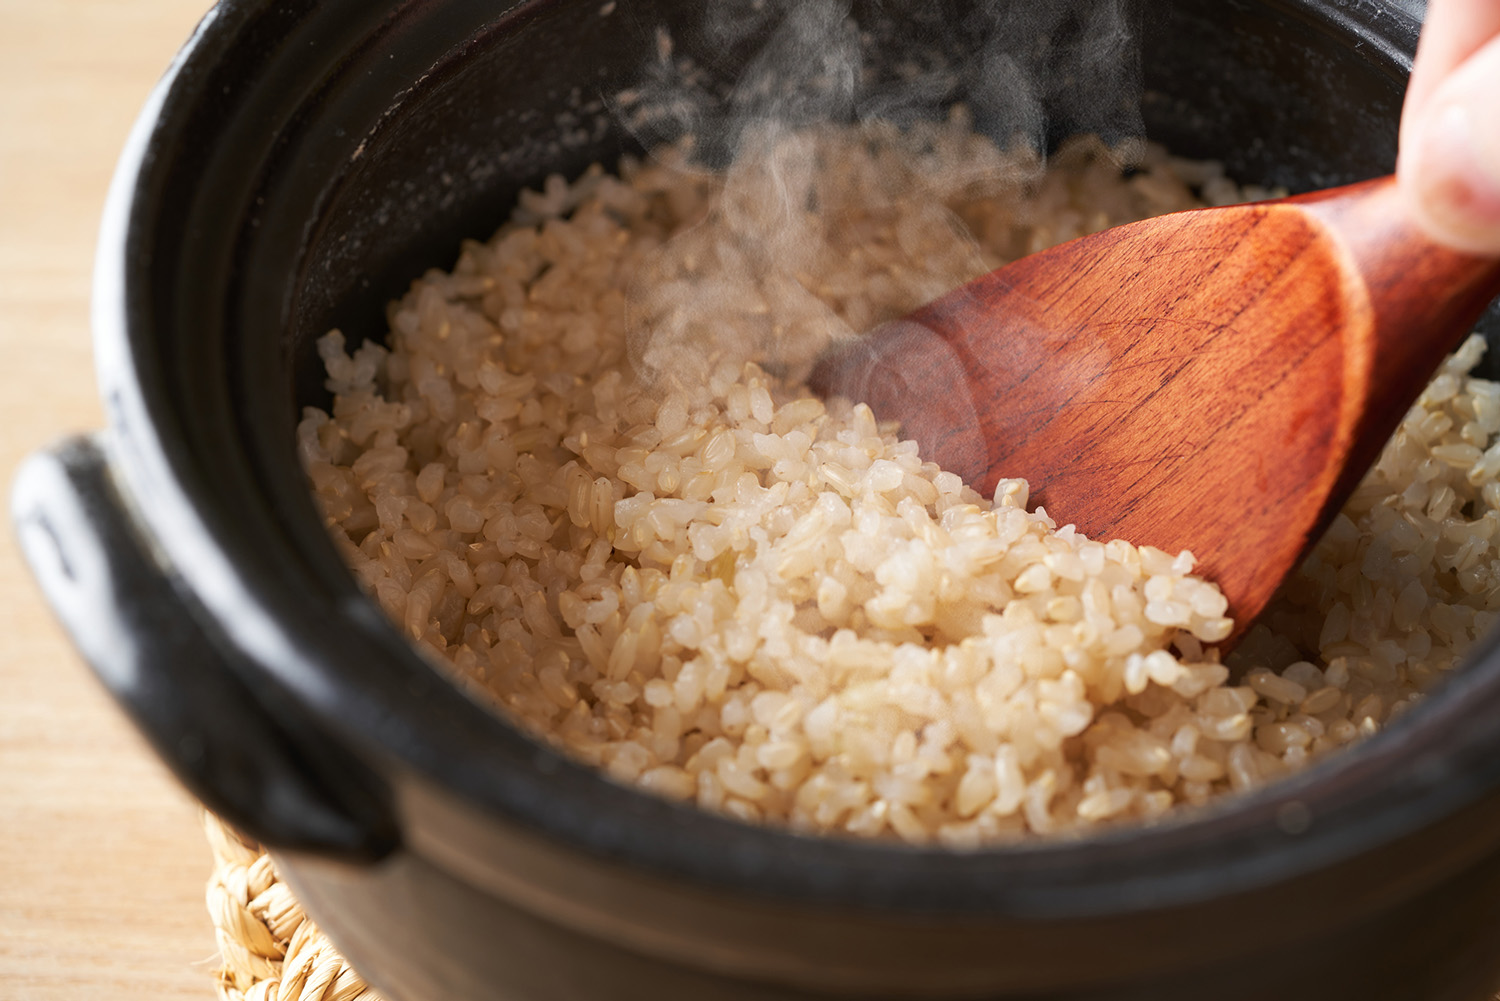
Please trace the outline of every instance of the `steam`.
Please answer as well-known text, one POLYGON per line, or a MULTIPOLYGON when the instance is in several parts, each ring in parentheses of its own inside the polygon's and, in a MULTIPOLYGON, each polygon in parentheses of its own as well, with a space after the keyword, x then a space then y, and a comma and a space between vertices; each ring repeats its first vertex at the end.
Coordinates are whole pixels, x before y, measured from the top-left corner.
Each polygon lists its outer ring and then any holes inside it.
POLYGON ((978 129, 994 137, 1022 136, 1038 151, 1070 134, 1094 133, 1114 145, 1144 133, 1140 112, 1142 81, 1139 48, 1125 4, 1115 0, 1026 0, 1014 3, 987 2, 977 11, 985 41, 967 82, 967 99, 974 109, 978 129))
POLYGON ((657 57, 634 92, 620 96, 615 110, 647 149, 671 148, 663 162, 722 188, 709 218, 667 240, 637 279, 629 308, 631 362, 639 377, 692 390, 715 375, 730 380, 751 359, 794 381, 802 381, 824 348, 897 317, 1003 262, 987 260, 952 207, 987 192, 1004 193, 1038 178, 1048 145, 1078 131, 1095 133, 1114 145, 1141 135, 1139 55, 1125 0, 983 0, 974 4, 888 4, 877 24, 857 25, 847 0, 718 0, 708 5, 694 48, 736 56, 745 69, 733 82, 718 80, 659 30, 657 57), (696 163, 724 169, 710 177, 696 163), (973 129, 994 142, 973 143, 973 129))

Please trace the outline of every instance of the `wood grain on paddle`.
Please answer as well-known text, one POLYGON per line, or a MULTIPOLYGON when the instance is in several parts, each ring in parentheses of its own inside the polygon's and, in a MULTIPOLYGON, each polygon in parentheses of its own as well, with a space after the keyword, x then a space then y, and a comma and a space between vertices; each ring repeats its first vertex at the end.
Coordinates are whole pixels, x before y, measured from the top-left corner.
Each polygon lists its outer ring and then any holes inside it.
POLYGON ((1198 556, 1200 572, 1223 587, 1240 631, 1253 619, 1355 485, 1435 369, 1500 289, 1500 262, 1456 254, 1425 241, 1405 220, 1393 179, 1385 178, 1311 196, 1170 215, 1106 231, 1036 254, 984 276, 819 363, 813 388, 867 402, 881 418, 898 419, 925 454, 987 495, 1001 478, 1029 479, 1032 502, 1094 538, 1119 538, 1198 556))

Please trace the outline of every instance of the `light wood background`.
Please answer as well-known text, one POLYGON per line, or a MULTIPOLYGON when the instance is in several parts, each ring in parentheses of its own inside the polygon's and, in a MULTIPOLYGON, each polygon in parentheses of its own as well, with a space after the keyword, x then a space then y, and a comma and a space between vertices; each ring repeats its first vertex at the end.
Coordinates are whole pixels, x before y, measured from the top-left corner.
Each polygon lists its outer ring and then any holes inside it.
MULTIPOLYGON (((211 861, 193 803, 164 770, 87 672, 52 620, 20 562, 8 524, 0 530, 0 1001, 211 999, 216 948, 202 898, 211 861)), ((0 0, 0 483, 7 491, 16 465, 26 453, 63 434, 100 426, 88 331, 89 283, 97 223, 115 158, 151 87, 210 3, 201 0, 0 0)))

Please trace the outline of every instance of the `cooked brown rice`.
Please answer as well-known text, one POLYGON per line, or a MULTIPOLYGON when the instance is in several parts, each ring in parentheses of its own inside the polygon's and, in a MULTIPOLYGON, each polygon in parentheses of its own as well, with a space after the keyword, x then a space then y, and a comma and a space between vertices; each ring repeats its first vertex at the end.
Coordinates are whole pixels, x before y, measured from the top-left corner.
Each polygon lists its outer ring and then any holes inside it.
POLYGON ((309 408, 299 430, 301 455, 334 538, 363 585, 423 650, 529 730, 624 783, 750 821, 959 847, 1164 812, 1261 783, 1377 729, 1414 700, 1494 618, 1500 517, 1500 385, 1467 377, 1483 346, 1472 338, 1445 367, 1279 604, 1236 651, 1247 670, 1235 685, 1212 645, 1231 629, 1218 588, 1192 575, 1193 556, 1088 539, 1028 504, 1026 483, 1012 479, 986 499, 929 462, 861 405, 815 399, 799 384, 817 353, 1018 256, 1109 225, 1199 204, 1248 198, 1212 165, 1185 163, 1152 148, 1130 177, 1098 142, 1076 142, 1045 166, 975 135, 962 117, 901 132, 882 124, 765 135, 729 174, 692 167, 686 146, 524 194, 512 221, 487 243, 467 242, 452 273, 428 272, 390 312, 389 348, 367 341, 350 355, 338 331, 319 343, 335 397, 331 415, 309 408))

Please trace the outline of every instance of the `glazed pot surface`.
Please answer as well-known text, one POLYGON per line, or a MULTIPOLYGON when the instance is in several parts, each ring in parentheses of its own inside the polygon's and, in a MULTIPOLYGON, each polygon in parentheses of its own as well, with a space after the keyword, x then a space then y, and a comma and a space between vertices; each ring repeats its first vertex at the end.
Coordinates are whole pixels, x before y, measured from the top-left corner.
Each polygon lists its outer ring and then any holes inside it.
MULTIPOLYGON (((384 305, 427 267, 450 265, 461 238, 486 238, 507 215, 521 187, 674 136, 683 119, 632 119, 618 95, 679 76, 686 58, 702 73, 696 125, 715 119, 767 26, 726 34, 694 4, 534 1, 501 11, 485 3, 245 2, 217 7, 158 94, 125 158, 102 241, 97 328, 112 429, 103 448, 77 447, 31 479, 33 554, 69 627, 169 760, 214 810, 271 845, 309 911, 355 964, 394 999, 859 998, 1484 998, 1500 983, 1500 824, 1499 668, 1487 645, 1471 669, 1380 738, 1264 792, 1158 826, 968 855, 799 837, 674 806, 614 785, 542 747, 479 708, 428 667, 356 586, 323 530, 292 448, 300 406, 327 404, 313 341, 334 326, 356 340, 384 331, 384 305), (120 647, 99 641, 89 610, 119 608, 120 647)), ((1076 5, 980 8, 965 3, 855 6, 874 80, 912 54, 948 71, 919 93, 878 91, 897 114, 930 115, 967 100, 982 127, 1008 134, 1017 111, 989 92, 973 47, 989 38, 1012 62, 1070 66, 1038 90, 1033 138, 1050 143, 1076 131, 1149 135, 1185 155, 1221 157, 1240 180, 1306 190, 1388 172, 1417 22, 1400 7, 1279 0, 1183 0, 1133 11, 1142 59, 1102 63, 1075 42, 1076 5)))

